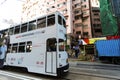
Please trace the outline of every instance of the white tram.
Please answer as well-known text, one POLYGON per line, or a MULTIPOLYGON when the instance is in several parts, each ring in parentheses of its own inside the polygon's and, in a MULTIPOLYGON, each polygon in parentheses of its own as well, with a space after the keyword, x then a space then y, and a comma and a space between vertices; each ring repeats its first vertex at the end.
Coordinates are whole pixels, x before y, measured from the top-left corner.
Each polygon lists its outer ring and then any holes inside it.
POLYGON ((69 67, 68 59, 68 55, 66 51, 65 52, 66 30, 66 24, 64 16, 59 13, 60 12, 57 12, 50 14, 28 22, 17 25, 8 29, 2 30, 0 32, 2 36, 2 33, 6 33, 6 38, 7 52, 5 52, 3 51, 1 55, 0 53, 0 57, 2 56, 2 58, 0 58, 0 65, 1 68, 5 66, 11 66, 22 67, 27 68, 28 72, 38 73, 47 75, 56 76, 63 74, 63 73, 68 71, 69 67), (2 55, 3 53, 5 55, 2 55))

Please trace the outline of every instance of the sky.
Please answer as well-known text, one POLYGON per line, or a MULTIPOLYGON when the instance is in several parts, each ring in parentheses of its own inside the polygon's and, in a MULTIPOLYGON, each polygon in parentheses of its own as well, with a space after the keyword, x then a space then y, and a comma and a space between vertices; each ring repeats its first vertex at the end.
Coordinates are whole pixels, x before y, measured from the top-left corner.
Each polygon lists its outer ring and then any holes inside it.
POLYGON ((15 23, 19 24, 21 21, 22 6, 23 1, 21 0, 0 0, 0 30, 3 29, 9 28, 11 24, 8 22, 13 21, 15 23))

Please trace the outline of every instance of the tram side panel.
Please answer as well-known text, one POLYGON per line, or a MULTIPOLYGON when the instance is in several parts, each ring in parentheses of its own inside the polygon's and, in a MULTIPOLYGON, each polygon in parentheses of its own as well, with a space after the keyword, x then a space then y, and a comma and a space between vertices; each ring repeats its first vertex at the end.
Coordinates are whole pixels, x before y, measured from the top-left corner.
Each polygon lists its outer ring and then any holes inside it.
MULTIPOLYGON (((17 37, 13 37, 12 35, 11 40, 12 38, 11 43, 17 43, 18 41, 20 42, 27 41, 27 39, 32 41, 32 51, 29 53, 11 53, 7 55, 7 64, 13 66, 17 66, 24 67, 28 68, 28 71, 38 73, 46 74, 45 70, 46 66, 46 58, 45 60, 46 56, 45 58, 46 54, 45 56, 46 50, 46 40, 49 38, 49 35, 57 34, 54 32, 52 32, 52 34, 46 32, 41 34, 40 33, 36 35, 26 37, 25 39, 25 37, 21 38, 16 39, 18 40, 14 39, 17 37), (44 35, 48 35, 48 36, 44 36, 44 35), (41 36, 43 37, 40 37, 41 36)), ((51 31, 55 31, 53 30, 51 29, 51 31)), ((55 35, 52 37, 56 37, 55 35)), ((46 73, 49 74, 50 76, 50 73, 46 73)), ((19 36, 21 35, 16 35, 19 36)), ((34 33, 36 33, 35 31, 34 33)))
MULTIPOLYGON (((57 57, 58 59, 59 64, 58 65, 58 71, 59 69, 63 70, 64 73, 67 69, 68 71, 69 66, 68 59, 68 55, 66 51, 60 51, 57 57)), ((58 34, 59 38, 61 38, 65 40, 66 40, 66 28, 65 30, 63 26, 62 28, 59 24, 58 26, 59 26, 58 34)))

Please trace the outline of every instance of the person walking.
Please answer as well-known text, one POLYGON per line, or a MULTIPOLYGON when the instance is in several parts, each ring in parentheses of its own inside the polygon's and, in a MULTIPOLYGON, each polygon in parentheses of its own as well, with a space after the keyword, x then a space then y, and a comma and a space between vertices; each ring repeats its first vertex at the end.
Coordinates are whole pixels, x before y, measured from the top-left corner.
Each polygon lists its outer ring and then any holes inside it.
POLYGON ((5 57, 6 57, 7 47, 6 42, 5 35, 4 33, 0 39, 0 68, 2 68, 4 63, 5 57))
POLYGON ((75 58, 78 58, 79 52, 79 45, 77 43, 74 48, 75 52, 75 58))

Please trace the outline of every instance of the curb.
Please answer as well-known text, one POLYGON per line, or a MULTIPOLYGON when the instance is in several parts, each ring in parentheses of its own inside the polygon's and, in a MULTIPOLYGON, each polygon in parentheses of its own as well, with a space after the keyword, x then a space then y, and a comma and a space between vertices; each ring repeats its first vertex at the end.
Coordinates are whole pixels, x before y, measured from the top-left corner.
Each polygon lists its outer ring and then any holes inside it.
POLYGON ((85 72, 80 72, 80 70, 86 70, 91 71, 89 70, 94 71, 96 70, 90 69, 86 69, 73 67, 70 67, 69 70, 70 73, 84 75, 91 76, 104 78, 115 79, 120 79, 120 77, 116 76, 107 75, 101 74, 96 73, 95 75, 95 73, 85 72), (79 72, 78 73, 78 71, 79 71, 79 72))

